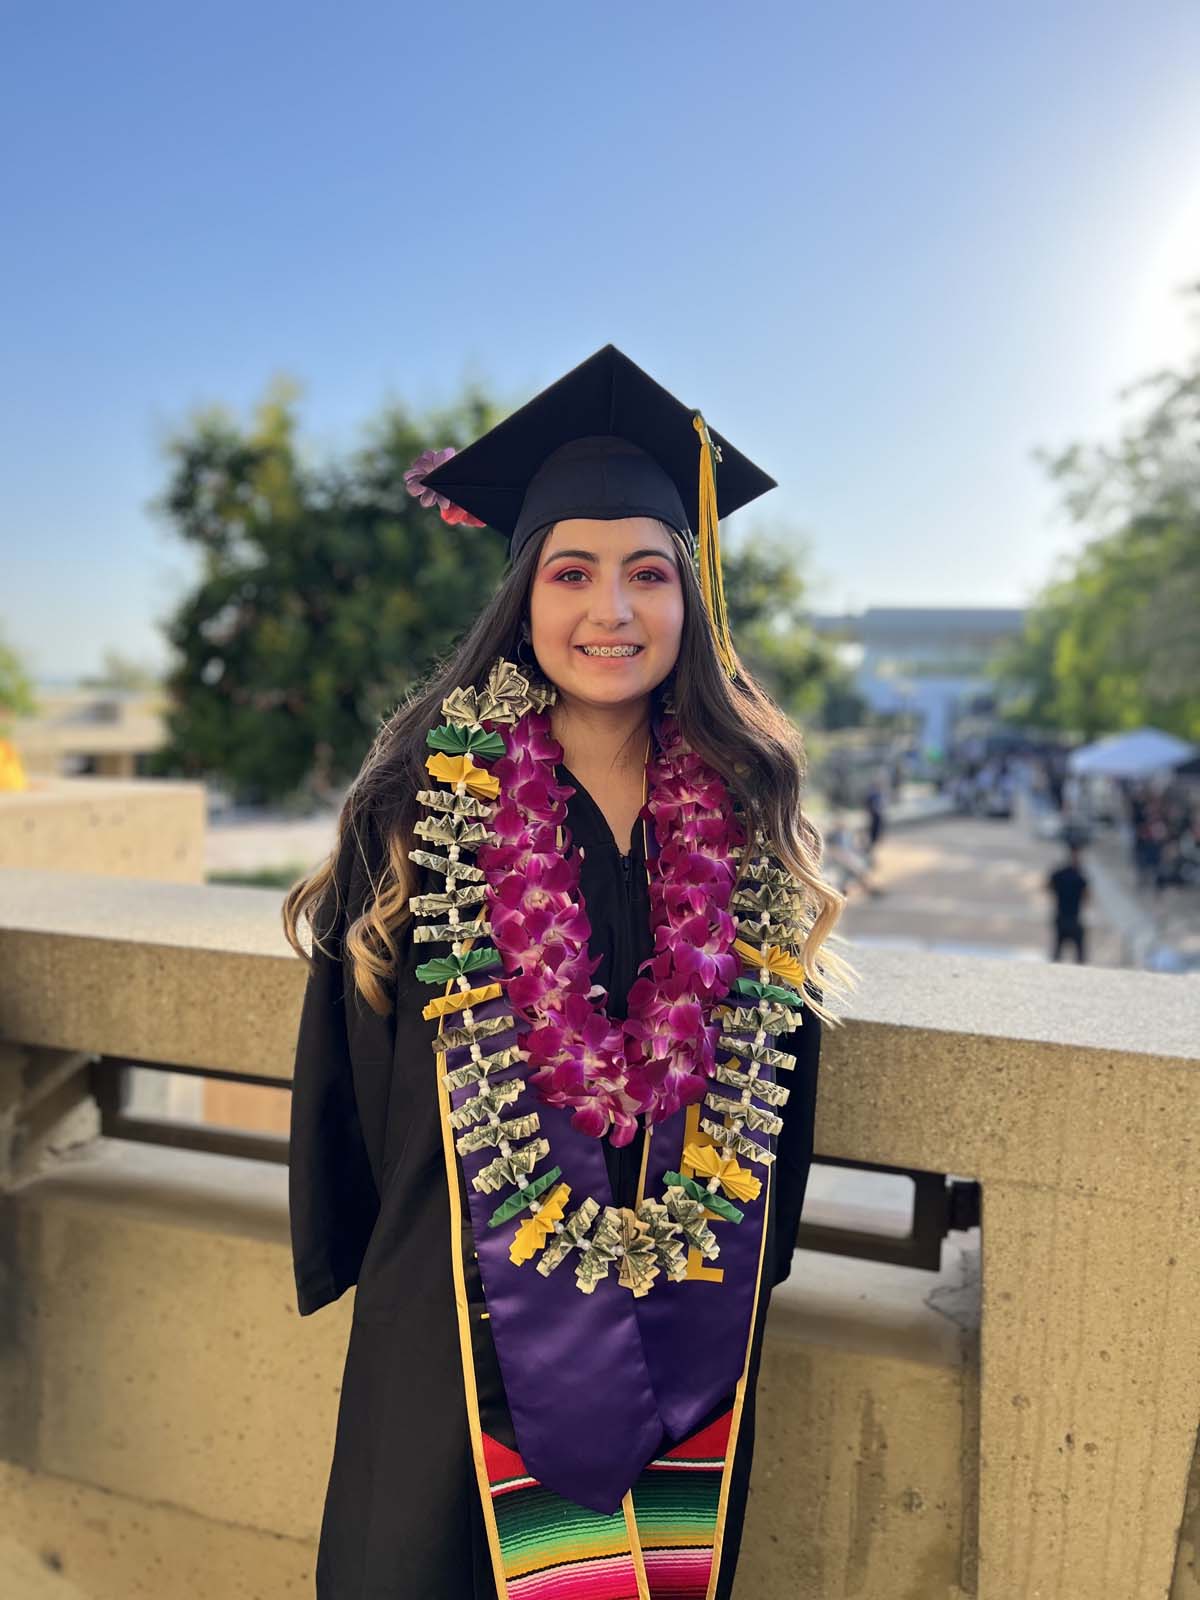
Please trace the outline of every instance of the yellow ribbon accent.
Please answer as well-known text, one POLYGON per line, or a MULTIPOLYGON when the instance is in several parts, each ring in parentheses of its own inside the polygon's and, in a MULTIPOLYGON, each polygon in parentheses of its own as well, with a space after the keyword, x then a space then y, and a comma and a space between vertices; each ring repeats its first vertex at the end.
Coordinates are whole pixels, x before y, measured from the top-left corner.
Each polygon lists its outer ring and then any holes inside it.
POLYGON ((729 628, 721 568, 718 525, 719 521, 715 480, 714 460, 720 462, 720 452, 713 444, 707 425, 701 413, 694 412, 693 425, 700 438, 698 556, 700 581, 705 608, 712 626, 717 651, 727 677, 736 678, 737 664, 729 628))
POLYGON ((803 986, 805 978, 804 968, 797 959, 776 945, 769 945, 765 959, 760 949, 741 939, 736 939, 733 948, 745 966, 758 970, 765 965, 769 971, 797 989, 803 986))
POLYGON ((503 992, 500 983, 493 983, 483 987, 450 993, 430 1001, 422 1010, 422 1016, 428 1020, 438 1017, 448 1015, 497 997, 503 992))
POLYGON ((761 1191, 761 1180, 739 1165, 733 1157, 723 1157, 718 1149, 712 1146, 691 1145, 684 1150, 684 1161, 691 1167, 693 1175, 707 1179, 717 1178, 721 1187, 730 1198, 748 1202, 757 1199, 761 1191))
POLYGON ((20 758, 14 745, 6 739, 0 739, 0 790, 16 791, 25 790, 28 786, 20 758))
POLYGON ((468 792, 478 798, 492 799, 498 796, 500 787, 498 778, 484 769, 477 767, 470 755, 452 756, 444 752, 437 752, 426 759, 425 766, 433 776, 453 785, 464 783, 468 792))
POLYGON ((510 1247, 510 1261, 517 1266, 531 1259, 547 1242, 554 1231, 555 1224, 561 1220, 571 1192, 569 1185, 560 1182, 551 1192, 538 1211, 527 1215, 517 1229, 510 1247))

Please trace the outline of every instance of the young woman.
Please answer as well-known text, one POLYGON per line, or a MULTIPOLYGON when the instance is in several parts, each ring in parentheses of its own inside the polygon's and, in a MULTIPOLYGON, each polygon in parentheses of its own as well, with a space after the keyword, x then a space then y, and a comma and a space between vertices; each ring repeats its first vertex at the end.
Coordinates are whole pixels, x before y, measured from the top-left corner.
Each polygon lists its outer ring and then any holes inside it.
POLYGON ((314 937, 294 1073, 290 1189, 295 1275, 302 1316, 358 1285, 316 1574, 319 1600, 725 1600, 733 1583, 751 1460, 755 1379, 770 1288, 788 1274, 811 1154, 821 1018, 839 963, 822 948, 841 903, 818 874, 819 838, 801 813, 802 748, 793 727, 735 658, 721 592, 717 520, 773 483, 610 345, 462 453, 430 452, 409 472, 409 487, 451 523, 474 519, 510 537, 509 573, 448 662, 381 729, 345 802, 331 859, 287 896, 284 924, 298 951, 302 918, 314 937))

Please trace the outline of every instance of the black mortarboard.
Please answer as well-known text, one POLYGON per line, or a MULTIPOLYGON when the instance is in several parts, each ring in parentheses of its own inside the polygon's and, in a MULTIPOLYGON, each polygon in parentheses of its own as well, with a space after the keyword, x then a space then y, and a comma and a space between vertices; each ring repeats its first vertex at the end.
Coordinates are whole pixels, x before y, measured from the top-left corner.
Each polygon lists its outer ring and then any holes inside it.
POLYGON ((773 480, 708 426, 700 413, 683 404, 609 343, 466 448, 427 470, 428 454, 406 475, 413 493, 423 492, 426 505, 436 496, 509 537, 513 558, 530 538, 553 523, 570 518, 612 519, 638 515, 657 517, 689 539, 699 563, 701 587, 722 660, 731 676, 735 670, 721 582, 717 521, 776 486, 773 480))
MULTIPOLYGON (((614 346, 609 343, 466 448, 424 476, 428 487, 510 538, 510 552, 514 557, 527 539, 551 523, 571 517, 611 518, 638 515, 656 516, 694 539, 700 528, 700 452, 693 408, 685 406, 614 346)), ((720 463, 716 478, 718 517, 723 518, 777 485, 719 434, 709 430, 720 463)))

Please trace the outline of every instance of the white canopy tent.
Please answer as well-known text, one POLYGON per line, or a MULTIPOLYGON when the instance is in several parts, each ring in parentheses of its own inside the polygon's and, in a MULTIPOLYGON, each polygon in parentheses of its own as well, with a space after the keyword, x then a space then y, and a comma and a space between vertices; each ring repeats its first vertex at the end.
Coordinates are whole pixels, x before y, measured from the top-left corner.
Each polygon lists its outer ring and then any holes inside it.
POLYGON ((1174 768, 1198 753, 1198 747, 1153 727, 1143 728, 1109 736, 1072 752, 1068 758, 1069 771, 1080 776, 1101 776, 1113 778, 1145 778, 1174 768))

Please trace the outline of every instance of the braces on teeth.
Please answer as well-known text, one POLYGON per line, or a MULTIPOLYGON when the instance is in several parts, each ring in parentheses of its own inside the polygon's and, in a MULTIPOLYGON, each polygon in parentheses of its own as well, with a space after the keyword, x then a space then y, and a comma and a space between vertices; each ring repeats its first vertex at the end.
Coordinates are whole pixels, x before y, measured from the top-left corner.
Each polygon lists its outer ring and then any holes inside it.
POLYGON ((631 656, 637 653, 639 646, 607 646, 595 647, 583 646, 584 653, 605 657, 618 656, 631 656))

